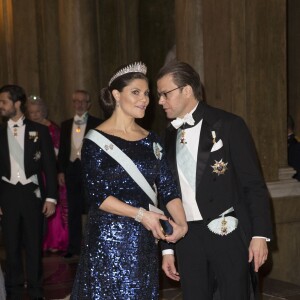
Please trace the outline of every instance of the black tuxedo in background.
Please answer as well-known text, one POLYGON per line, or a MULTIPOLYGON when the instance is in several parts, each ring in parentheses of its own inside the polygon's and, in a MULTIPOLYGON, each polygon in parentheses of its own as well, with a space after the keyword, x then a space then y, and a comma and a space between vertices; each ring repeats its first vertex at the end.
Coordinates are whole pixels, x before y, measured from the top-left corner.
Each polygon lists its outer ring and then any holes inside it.
MULTIPOLYGON (((88 206, 84 199, 84 190, 82 185, 81 162, 78 158, 74 162, 70 162, 72 129, 74 118, 65 121, 61 123, 60 146, 58 156, 58 163, 59 173, 64 173, 67 192, 68 210, 68 217, 69 239, 68 253, 73 254, 80 254, 82 232, 82 223, 81 218, 82 214, 86 212, 88 206)), ((85 132, 85 135, 89 130, 98 126, 102 121, 101 119, 88 115, 85 132)))
POLYGON ((292 167, 293 167, 296 172, 293 176, 293 178, 298 180, 299 182, 300 180, 300 142, 298 142, 297 138, 296 138, 294 133, 288 135, 288 165, 292 167))
POLYGON ((6 277, 5 282, 9 295, 11 292, 11 299, 22 299, 21 293, 26 279, 29 291, 31 297, 42 297, 42 243, 43 221, 42 209, 45 198, 57 199, 57 175, 55 155, 51 138, 48 128, 46 126, 24 119, 25 128, 24 141, 24 164, 26 179, 37 174, 39 185, 31 183, 24 185, 18 183, 15 185, 3 181, 1 177, 11 178, 11 171, 9 151, 7 131, 7 123, 0 128, 0 179, 1 184, 0 191, 0 205, 3 213, 2 220, 2 227, 4 243, 6 254, 6 277), (26 278, 23 276, 22 245, 25 248, 26 278), (29 132, 37 132, 37 138, 35 139, 29 136, 29 132), (38 198, 35 193, 38 186, 41 192, 41 198, 38 198))
MULTIPOLYGON (((223 243, 237 243, 232 239, 241 240, 245 247, 242 254, 238 249, 234 249, 236 257, 243 255, 242 261, 247 258, 249 242, 253 236, 272 238, 272 229, 269 211, 269 198, 267 188, 261 172, 254 144, 244 121, 239 117, 230 113, 209 106, 201 101, 193 114, 196 124, 203 118, 198 149, 196 176, 196 199, 203 221, 197 222, 188 222, 189 230, 185 238, 179 241, 176 247, 180 274, 182 283, 188 277, 195 278, 195 286, 200 279, 198 271, 193 269, 193 262, 190 262, 190 268, 182 266, 189 258, 182 259, 189 248, 197 250, 195 237, 202 230, 210 243, 211 253, 223 243), (226 236, 221 237, 209 231, 206 225, 230 207, 234 207, 235 213, 239 223, 238 229, 226 236), (213 172, 212 165, 221 160, 229 165, 225 173, 219 175, 213 172), (220 138, 224 144, 218 151, 211 152, 213 142, 212 131, 216 132, 216 143, 220 138)), ((177 131, 171 124, 167 129, 165 143, 167 157, 173 174, 180 186, 176 161, 176 141, 177 131)), ((190 299, 198 299, 197 295, 192 295, 193 291, 189 291, 190 299)), ((220 259, 226 261, 227 256, 225 252, 220 259)), ((231 277, 231 270, 224 270, 231 277)), ((169 245, 163 244, 163 248, 170 248, 169 245)))

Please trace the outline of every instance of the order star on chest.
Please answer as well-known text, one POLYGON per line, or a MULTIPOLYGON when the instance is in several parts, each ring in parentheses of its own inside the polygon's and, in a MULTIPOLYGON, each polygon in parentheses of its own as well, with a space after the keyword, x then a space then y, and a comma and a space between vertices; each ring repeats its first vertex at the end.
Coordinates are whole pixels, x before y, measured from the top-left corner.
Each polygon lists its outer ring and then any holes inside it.
POLYGON ((213 173, 219 174, 218 175, 218 176, 224 174, 227 169, 228 171, 228 166, 227 168, 228 163, 223 162, 223 159, 222 159, 219 161, 215 160, 215 164, 211 166, 213 169, 213 173))

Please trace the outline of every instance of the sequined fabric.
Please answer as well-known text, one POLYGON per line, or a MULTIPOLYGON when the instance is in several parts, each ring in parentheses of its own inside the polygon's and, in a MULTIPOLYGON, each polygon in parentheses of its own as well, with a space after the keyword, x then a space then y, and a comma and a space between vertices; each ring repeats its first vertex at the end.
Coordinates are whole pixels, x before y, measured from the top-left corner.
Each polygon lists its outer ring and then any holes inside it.
MULTIPOLYGON (((82 251, 72 292, 71 299, 90 300, 102 299, 109 300, 125 300, 129 299, 140 300, 158 300, 158 250, 152 233, 145 229, 142 224, 129 217, 119 216, 101 211, 98 207, 107 197, 111 195, 128 204, 147 209, 151 201, 147 196, 120 165, 92 141, 85 139, 82 149, 82 164, 87 197, 91 205, 87 223, 82 251)), ((156 134, 150 132, 148 136, 141 140, 132 142, 113 136, 102 133, 131 158, 145 177, 151 186, 156 185, 160 198, 165 204, 178 196, 177 188, 169 171, 163 150, 157 149, 157 143, 161 144, 156 134)))

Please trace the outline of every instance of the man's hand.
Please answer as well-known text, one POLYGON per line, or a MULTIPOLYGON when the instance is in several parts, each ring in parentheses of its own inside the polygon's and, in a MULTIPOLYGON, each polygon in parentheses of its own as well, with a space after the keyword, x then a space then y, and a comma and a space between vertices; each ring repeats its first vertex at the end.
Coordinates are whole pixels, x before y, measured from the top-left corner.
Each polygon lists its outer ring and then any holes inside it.
POLYGON ((48 218, 49 217, 55 213, 56 205, 54 203, 47 201, 46 200, 43 207, 43 211, 42 211, 44 215, 48 218))
POLYGON ((165 272, 166 276, 173 280, 178 281, 180 280, 180 278, 179 274, 176 269, 175 264, 175 259, 174 255, 170 254, 165 254, 167 255, 163 255, 162 266, 163 271, 165 272))
POLYGON ((249 262, 251 262, 254 258, 254 266, 255 272, 258 272, 259 268, 264 264, 267 259, 268 255, 268 250, 267 243, 265 239, 266 238, 252 238, 249 248, 249 262))
POLYGON ((186 223, 182 225, 179 225, 175 223, 172 219, 169 219, 169 222, 173 228, 173 232, 172 235, 166 236, 166 241, 171 243, 175 243, 179 240, 184 237, 188 230, 188 227, 186 223))

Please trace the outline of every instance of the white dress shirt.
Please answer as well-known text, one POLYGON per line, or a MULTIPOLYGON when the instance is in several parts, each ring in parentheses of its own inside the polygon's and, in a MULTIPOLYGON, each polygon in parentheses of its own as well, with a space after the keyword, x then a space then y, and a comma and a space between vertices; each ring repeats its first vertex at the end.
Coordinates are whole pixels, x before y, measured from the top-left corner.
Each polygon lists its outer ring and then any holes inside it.
MULTIPOLYGON (((25 172, 26 171, 22 169, 18 163, 10 153, 11 178, 9 179, 3 176, 2 175, 2 180, 14 185, 18 183, 25 185, 31 183, 35 183, 33 184, 39 185, 37 175, 32 175, 31 177, 27 178, 25 172)), ((8 122, 7 130, 10 130, 16 139, 23 151, 24 149, 25 128, 25 124, 23 124, 24 116, 23 116, 16 122, 10 119, 8 122)), ((46 198, 46 202, 47 201, 51 202, 55 204, 58 202, 54 199, 50 198, 46 198)), ((39 188, 37 186, 37 190, 35 192, 36 196, 39 198, 41 197, 39 188)))

